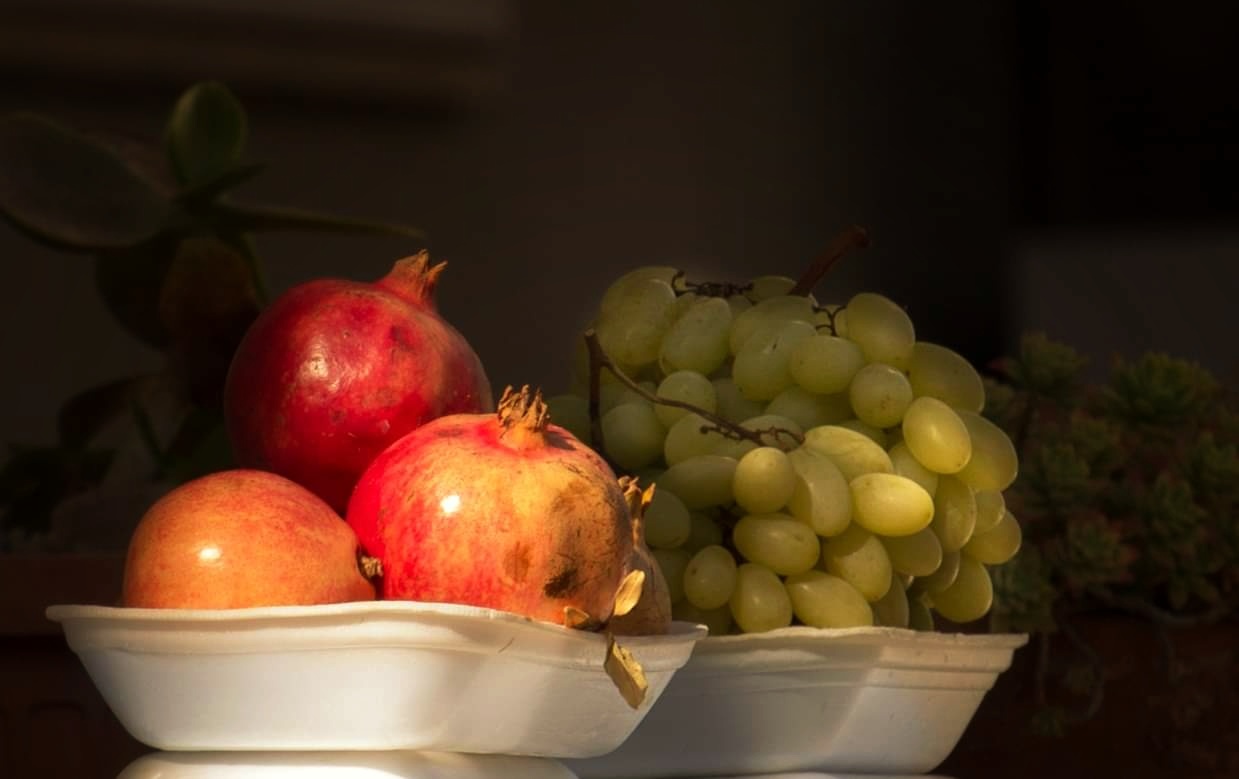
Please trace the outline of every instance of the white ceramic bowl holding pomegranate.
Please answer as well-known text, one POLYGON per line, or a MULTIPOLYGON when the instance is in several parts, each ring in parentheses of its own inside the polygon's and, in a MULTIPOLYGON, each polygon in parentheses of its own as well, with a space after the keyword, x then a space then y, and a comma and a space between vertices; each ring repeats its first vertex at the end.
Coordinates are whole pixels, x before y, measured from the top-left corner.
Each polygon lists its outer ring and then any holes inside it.
POLYGON ((669 635, 623 637, 618 641, 642 664, 649 686, 641 706, 630 708, 606 672, 607 638, 597 633, 569 629, 501 611, 449 604, 379 601, 323 605, 214 610, 146 609, 72 605, 51 606, 46 616, 62 625, 67 641, 124 727, 139 741, 162 750, 427 750, 567 758, 595 757, 616 749, 653 708, 675 672, 685 664, 705 628, 675 622, 669 635))
POLYGON ((565 762, 581 779, 642 779, 647 777, 720 776, 816 772, 872 774, 923 774, 934 769, 949 755, 999 674, 1009 667, 1014 651, 1028 641, 1026 634, 954 634, 876 627, 825 630, 805 627, 790 627, 764 633, 711 637, 698 642, 688 663, 673 678, 654 709, 618 749, 598 758, 565 762))

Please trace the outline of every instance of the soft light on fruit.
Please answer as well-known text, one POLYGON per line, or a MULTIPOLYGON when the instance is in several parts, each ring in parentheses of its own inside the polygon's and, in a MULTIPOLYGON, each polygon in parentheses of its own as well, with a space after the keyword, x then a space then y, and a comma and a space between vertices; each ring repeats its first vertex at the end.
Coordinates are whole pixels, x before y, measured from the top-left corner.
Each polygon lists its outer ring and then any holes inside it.
POLYGON ((560 426, 550 423, 542 396, 527 388, 506 391, 495 414, 458 414, 441 417, 409 433, 380 454, 363 473, 349 503, 347 518, 367 552, 383 563, 381 593, 383 598, 467 604, 513 612, 543 621, 574 626, 602 626, 611 616, 620 584, 629 571, 634 550, 632 525, 624 492, 612 470, 598 455, 560 426))
POLYGON ((485 412, 494 407, 491 390, 479 358, 461 334, 437 313, 432 295, 445 264, 432 265, 426 252, 396 262, 391 272, 375 283, 320 278, 291 288, 265 309, 243 337, 230 367, 225 388, 226 420, 235 456, 240 465, 274 471, 308 487, 342 514, 359 474, 378 453, 407 432, 443 414, 485 412))
POLYGON ((310 605, 374 599, 376 590, 363 573, 358 540, 349 526, 323 500, 288 479, 263 471, 238 469, 213 473, 178 486, 154 503, 144 514, 130 539, 123 576, 122 605, 132 607, 218 609, 284 605, 310 605))

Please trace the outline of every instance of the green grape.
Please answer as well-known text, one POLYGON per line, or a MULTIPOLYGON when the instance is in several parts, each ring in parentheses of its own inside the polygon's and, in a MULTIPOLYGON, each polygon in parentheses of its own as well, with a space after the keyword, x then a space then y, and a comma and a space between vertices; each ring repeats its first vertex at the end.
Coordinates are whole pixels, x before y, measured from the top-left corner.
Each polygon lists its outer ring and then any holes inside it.
POLYGON ((677 548, 684 544, 690 535, 692 523, 689 511, 681 500, 672 492, 656 488, 651 501, 644 511, 643 522, 646 544, 652 548, 677 548))
POLYGON ((871 532, 887 536, 907 536, 918 532, 931 524, 935 509, 934 498, 913 480, 893 473, 875 473, 860 474, 849 482, 853 521, 871 532))
POLYGON ((871 604, 876 624, 890 627, 905 628, 909 627, 909 602, 905 588, 897 577, 893 577, 885 595, 871 604))
POLYGON ((611 460, 622 469, 630 471, 644 467, 658 460, 663 454, 664 439, 667 432, 649 404, 626 403, 615 407, 602 416, 601 425, 607 453, 611 460))
POLYGON ((1005 499, 1002 492, 998 490, 975 490, 974 497, 977 508, 977 515, 974 530, 974 535, 985 533, 993 529, 1003 517, 1006 510, 1005 499))
POLYGON ((881 362, 869 362, 857 372, 848 388, 849 401, 858 419, 877 428, 887 428, 899 424, 913 399, 912 389, 906 377, 900 370, 881 362))
POLYGON ((589 408, 589 403, 585 398, 571 394, 560 394, 547 399, 546 403, 550 420, 555 424, 565 429, 575 437, 586 443, 591 442, 589 408))
POLYGON ((663 282, 670 286, 673 279, 679 271, 671 266, 641 266, 626 272, 611 283, 604 292, 598 307, 599 318, 606 317, 626 305, 633 289, 649 279, 663 282))
POLYGON ((750 562, 738 566, 736 584, 729 601, 730 610, 736 624, 744 633, 758 633, 789 626, 793 617, 792 602, 778 575, 764 566, 750 562))
POLYGON ((654 279, 644 279, 627 284, 623 290, 624 294, 612 303, 609 311, 601 313, 594 328, 603 351, 613 359, 624 365, 640 367, 656 361, 662 339, 674 321, 676 296, 667 282, 654 279))
POLYGON ((787 514, 775 513, 745 516, 738 521, 732 531, 732 541, 736 549, 747 561, 761 564, 782 576, 802 572, 813 567, 820 555, 820 541, 809 527, 787 514))
POLYGON ((836 336, 843 338, 849 338, 847 319, 847 313, 846 306, 836 312, 834 318, 834 332, 836 336))
POLYGON ((935 627, 933 615, 927 603, 921 598, 908 598, 908 604, 909 615, 908 622, 908 627, 913 630, 924 632, 934 631, 935 627))
POLYGON ((967 465, 958 473, 958 477, 975 490, 1004 490, 1012 484, 1018 474, 1018 456, 1011 440, 1004 431, 992 422, 979 414, 962 410, 958 412, 968 430, 972 444, 972 456, 967 465))
POLYGON ((933 397, 953 407, 980 413, 985 404, 985 391, 983 382, 977 370, 963 357, 949 348, 929 342, 919 341, 914 344, 907 368, 909 380, 915 395, 933 397))
POLYGON ((813 315, 812 305, 807 298, 796 296, 777 296, 760 302, 734 316, 728 338, 729 352, 733 355, 738 355, 749 339, 760 333, 776 329, 791 321, 800 321, 807 325, 815 332, 811 323, 813 315))
POLYGON ((984 564, 997 565, 1007 562, 1018 552, 1022 542, 1022 531, 1016 518, 1008 511, 1004 511, 1004 515, 998 524, 984 533, 975 533, 962 549, 964 555, 984 564))
MULTIPOLYGON (((750 281, 747 296, 757 304, 765 300, 783 296, 789 296, 790 291, 795 287, 796 281, 792 278, 780 275, 762 275, 754 278, 750 281)), ((809 297, 795 296, 805 300, 811 303, 809 297)))
POLYGON ((834 318, 841 312, 843 307, 839 304, 825 304, 817 307, 812 318, 812 323, 821 333, 833 334, 833 328, 834 318))
POLYGON ((871 626, 874 622, 873 608, 857 589, 841 578, 819 570, 812 570, 804 573, 788 577, 785 586, 796 618, 806 625, 819 628, 842 628, 871 626))
POLYGON ((732 312, 733 319, 742 312, 752 308, 753 302, 743 295, 733 295, 726 298, 727 303, 732 312))
POLYGON ((737 564, 731 552, 720 545, 711 545, 703 548, 694 554, 690 559, 685 570, 683 583, 686 600, 699 608, 706 610, 718 608, 728 603, 735 588, 737 579, 737 564))
POLYGON ((789 356, 788 369, 793 381, 803 389, 816 394, 827 395, 845 392, 856 374, 865 364, 864 354, 856 343, 840 337, 823 333, 818 334, 797 343, 789 356))
MULTIPOLYGON (((797 446, 800 438, 803 434, 803 429, 793 420, 782 416, 771 414, 761 414, 744 420, 740 423, 740 427, 759 434, 763 445, 786 450, 797 446)), ((750 442, 738 442, 746 448, 734 456, 741 456, 755 446, 750 442)))
POLYGON ((744 420, 763 414, 765 409, 763 403, 745 398, 740 392, 731 377, 712 379, 717 401, 716 413, 728 421, 738 423, 744 420))
POLYGON ((719 608, 707 610, 700 609, 685 599, 672 605, 672 616, 674 620, 694 624, 706 625, 709 636, 719 636, 728 634, 733 624, 733 620, 729 606, 725 605, 719 608))
POLYGON ((904 310, 888 298, 878 293, 857 293, 850 299, 846 308, 847 337, 860 346, 868 362, 881 362, 902 370, 907 368, 910 361, 915 340, 915 331, 912 321, 904 310))
POLYGON ((733 479, 733 493, 737 504, 749 514, 764 514, 776 512, 786 506, 793 494, 796 482, 796 473, 786 454, 782 450, 772 447, 762 446, 749 451, 738 460, 733 479))
POLYGON ((716 455, 698 455, 677 461, 656 477, 655 482, 658 490, 664 490, 675 494, 691 512, 713 507, 730 505, 733 501, 732 483, 737 463, 735 459, 716 455))
POLYGON ((783 390, 766 405, 765 413, 784 417, 793 420, 802 430, 827 424, 838 424, 852 416, 852 410, 845 394, 819 395, 810 392, 796 385, 792 385, 783 390))
POLYGON ((848 485, 838 467, 827 457, 812 450, 801 447, 788 453, 789 460, 796 473, 795 487, 792 496, 787 505, 788 510, 795 518, 809 526, 817 535, 825 537, 838 535, 846 528, 851 520, 852 509, 851 498, 848 485))
POLYGON ((828 572, 845 580, 854 587, 870 602, 876 601, 885 595, 891 583, 892 573, 891 562, 881 541, 874 535, 856 523, 852 523, 838 536, 821 540, 821 567, 828 572))
POLYGON ((888 448, 889 444, 889 435, 883 430, 856 418, 850 418, 833 424, 853 430, 864 435, 880 447, 884 449, 888 448))
MULTIPOLYGON (((590 393, 589 381, 590 377, 589 350, 584 338, 576 340, 574 348, 570 380, 570 393, 587 399, 590 393)), ((610 370, 602 369, 599 373, 599 386, 604 389, 609 386, 621 384, 620 379, 610 370)), ((638 373, 639 369, 628 366, 619 366, 625 375, 632 376, 638 373)))
POLYGON ((905 440, 891 446, 888 451, 896 474, 909 478, 916 482, 932 496, 936 491, 938 480, 938 474, 928 469, 918 461, 908 448, 905 440))
POLYGON ((954 582, 960 569, 962 554, 957 551, 943 551, 942 562, 936 570, 927 576, 917 577, 914 586, 920 590, 933 595, 943 590, 954 582))
POLYGON ((969 486, 955 476, 941 476, 938 487, 933 498, 934 510, 933 519, 930 526, 941 542, 944 552, 953 552, 962 548, 972 536, 975 528, 977 509, 973 491, 969 486))
POLYGON ((673 289, 677 291, 676 308, 675 316, 677 322, 680 317, 684 316, 693 305, 700 300, 706 299, 690 291, 678 291, 675 282, 668 282, 672 283, 673 289))
POLYGON ((901 427, 904 441, 915 458, 928 469, 940 474, 956 474, 966 466, 972 455, 972 443, 968 428, 960 417, 950 406, 934 397, 923 396, 915 399, 908 408, 901 427))
POLYGON ((955 623, 967 623, 981 618, 990 610, 993 600, 993 591, 992 582, 988 572, 982 563, 965 556, 959 562, 958 574, 950 585, 932 595, 932 607, 940 614, 955 623))
POLYGON ((893 570, 900 574, 916 577, 926 577, 938 570, 943 560, 943 551, 939 540, 932 530, 927 527, 915 533, 904 536, 884 536, 880 537, 889 557, 893 570))
POLYGON ((707 546, 714 545, 722 545, 724 538, 723 533, 717 521, 707 514, 699 512, 690 512, 690 530, 689 535, 682 546, 687 552, 694 553, 707 546))
POLYGON ((750 400, 769 401, 793 383, 788 368, 789 353, 797 341, 814 336, 815 332, 811 324, 799 320, 783 322, 776 328, 760 331, 747 340, 736 355, 732 365, 732 377, 741 394, 750 400))
POLYGON ((684 550, 679 548, 671 549, 653 548, 651 553, 655 560, 667 583, 670 600, 674 604, 680 601, 685 597, 684 586, 684 575, 690 555, 684 550))
POLYGON ((671 373, 678 370, 691 370, 704 376, 719 368, 730 357, 729 340, 732 311, 724 299, 711 297, 695 299, 683 314, 677 318, 667 331, 660 346, 659 362, 664 372, 671 373))
MULTIPOLYGON (((654 405, 640 392, 623 384, 610 384, 600 386, 599 402, 600 412, 604 414, 619 405, 628 404, 654 405)), ((656 385, 650 381, 644 380, 637 382, 637 386, 643 391, 652 395, 656 389, 656 385)))
MULTIPOLYGON (((717 400, 714 386, 711 381, 699 373, 688 370, 678 370, 666 376, 657 386, 653 393, 659 397, 689 404, 710 413, 717 412, 717 400)), ((654 412, 665 427, 669 428, 682 417, 691 412, 686 409, 655 403, 654 412)))
POLYGON ((824 425, 804 431, 804 446, 827 456, 838 466, 844 477, 849 482, 857 476, 866 473, 893 473, 894 468, 889 456, 884 449, 867 436, 854 430, 836 425, 824 425))
POLYGON ((709 454, 713 454, 731 447, 733 442, 718 431, 713 424, 696 413, 688 413, 675 422, 667 431, 663 446, 664 461, 670 466, 692 457, 709 454))

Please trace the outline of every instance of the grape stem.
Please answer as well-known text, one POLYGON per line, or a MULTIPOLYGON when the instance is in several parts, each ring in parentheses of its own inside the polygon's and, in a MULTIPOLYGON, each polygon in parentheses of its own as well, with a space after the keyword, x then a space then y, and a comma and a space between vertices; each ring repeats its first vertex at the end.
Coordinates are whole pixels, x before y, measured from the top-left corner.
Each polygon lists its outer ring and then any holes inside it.
POLYGON ((799 445, 803 443, 803 437, 794 431, 781 428, 770 428, 762 430, 750 430, 713 413, 687 402, 663 397, 651 393, 625 374, 603 350, 595 331, 591 328, 583 334, 589 357, 589 397, 590 435, 595 448, 600 451, 605 451, 605 441, 601 423, 601 372, 603 368, 609 370, 623 385, 651 403, 683 409, 698 415, 711 424, 702 426, 702 432, 715 431, 728 438, 751 441, 761 446, 767 445, 762 434, 787 435, 799 445))
POLYGON ((854 225, 835 237, 823 252, 801 276, 788 294, 807 296, 836 262, 854 248, 866 248, 869 244, 868 232, 858 225, 854 225))

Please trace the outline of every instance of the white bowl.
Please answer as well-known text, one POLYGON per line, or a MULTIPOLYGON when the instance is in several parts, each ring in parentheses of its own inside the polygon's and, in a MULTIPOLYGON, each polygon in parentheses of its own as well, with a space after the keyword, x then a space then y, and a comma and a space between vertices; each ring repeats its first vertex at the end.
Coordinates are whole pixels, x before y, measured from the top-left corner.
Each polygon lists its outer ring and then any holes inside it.
POLYGON ((165 750, 418 750, 580 758, 604 754, 619 745, 651 709, 675 671, 685 663, 705 628, 677 622, 668 636, 621 638, 620 643, 642 663, 650 687, 640 707, 631 709, 603 669, 608 644, 602 634, 573 630, 504 612, 458 605, 378 601, 329 605, 217 610, 136 609, 95 606, 51 606, 46 616, 62 624, 67 641, 124 727, 140 742, 165 750))
POLYGON ((792 627, 766 633, 705 638, 697 643, 690 661, 676 674, 657 705, 620 747, 603 757, 565 762, 582 779, 744 775, 795 772, 851 772, 869 774, 924 774, 947 758, 999 673, 1009 667, 1014 650, 1028 641, 1026 635, 962 635, 889 628, 820 629, 792 627))
POLYGON ((547 758, 431 752, 388 751, 315 752, 311 753, 289 752, 161 752, 140 757, 125 768, 116 779, 288 779, 478 779, 577 779, 560 761, 547 758))

